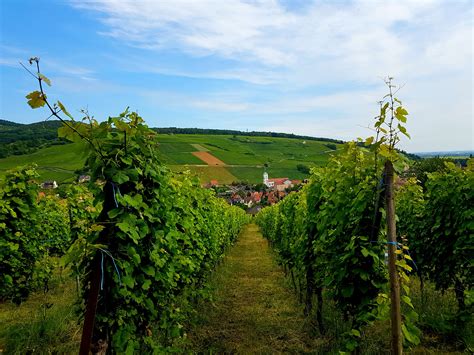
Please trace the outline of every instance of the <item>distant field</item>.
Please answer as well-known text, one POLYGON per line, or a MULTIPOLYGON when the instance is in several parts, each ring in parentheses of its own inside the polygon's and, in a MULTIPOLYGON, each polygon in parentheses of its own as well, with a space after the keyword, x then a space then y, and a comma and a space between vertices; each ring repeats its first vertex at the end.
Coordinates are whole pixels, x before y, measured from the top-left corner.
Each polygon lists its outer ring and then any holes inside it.
POLYGON ((208 165, 217 166, 224 166, 227 164, 217 158, 212 154, 208 152, 204 151, 199 151, 197 152, 193 152, 192 154, 208 165))
POLYGON ((51 179, 59 181, 71 180, 75 178, 74 170, 79 169, 83 167, 85 159, 81 151, 81 146, 78 144, 67 144, 65 145, 57 145, 41 149, 31 154, 15 156, 11 156, 0 160, 0 177, 4 176, 6 171, 15 167, 35 163, 38 165, 38 171, 44 181, 51 179))
POLYGON ((233 182, 238 180, 242 180, 240 177, 238 178, 231 173, 227 168, 216 166, 209 166, 175 165, 170 167, 175 171, 184 171, 188 170, 192 173, 198 176, 201 182, 204 183, 208 182, 211 180, 217 180, 221 184, 229 184, 233 182))
MULTIPOLYGON (((189 170, 198 175, 202 182, 207 182, 212 179, 216 179, 221 183, 229 183, 236 180, 242 180, 255 183, 262 181, 264 163, 268 165, 267 170, 271 178, 278 177, 287 177, 291 179, 302 179, 308 176, 297 169, 297 165, 302 164, 309 167, 326 164, 330 154, 335 152, 327 146, 327 142, 313 141, 305 141, 301 139, 246 136, 216 135, 186 134, 159 134, 159 158, 174 170, 189 170), (205 162, 197 157, 205 152, 223 162, 225 166, 207 166, 205 162)), ((17 166, 35 162, 38 166, 42 179, 53 179, 62 181, 74 178, 74 170, 83 167, 84 159, 81 155, 79 145, 74 144, 44 148, 32 154, 17 156, 12 156, 0 160, 0 177, 4 175, 6 170, 17 166)))

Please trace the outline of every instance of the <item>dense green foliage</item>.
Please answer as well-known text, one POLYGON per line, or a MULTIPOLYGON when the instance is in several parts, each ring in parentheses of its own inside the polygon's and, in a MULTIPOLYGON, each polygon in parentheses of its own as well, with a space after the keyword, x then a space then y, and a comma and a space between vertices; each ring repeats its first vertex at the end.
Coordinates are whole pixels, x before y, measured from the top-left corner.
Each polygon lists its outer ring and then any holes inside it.
POLYGON ((395 214, 387 218, 387 235, 383 227, 382 214, 392 210, 393 164, 403 163, 402 157, 397 153, 396 146, 402 134, 409 137, 405 125, 408 113, 393 93, 395 86, 389 76, 386 81, 389 92, 380 103, 380 113, 374 125, 375 136, 346 144, 344 152, 331 158, 326 168, 313 168, 310 183, 300 192, 272 207, 261 211, 258 218, 264 234, 275 245, 284 264, 290 268, 292 277, 296 274, 305 281, 306 313, 311 313, 313 293, 317 296, 318 304, 316 315, 320 331, 324 331, 322 312, 323 289, 330 295, 346 319, 350 321, 352 329, 346 333, 345 350, 353 351, 358 348, 364 327, 384 315, 388 286, 387 268, 384 259, 384 253, 387 248, 385 240, 388 235, 389 264, 391 289, 392 313, 397 319, 393 334, 394 338, 393 351, 401 352, 402 332, 406 343, 419 344, 419 331, 414 324, 417 318, 409 294, 407 271, 413 270, 406 262, 412 259, 405 251, 408 247, 397 241, 395 233, 395 214), (408 308, 402 318, 400 310, 400 298, 408 308), (401 281, 404 294, 400 297, 397 285, 401 281), (373 154, 361 149, 363 145, 370 147, 373 154), (385 211, 381 202, 385 190, 385 211), (382 171, 381 161, 385 166, 383 170, 384 176, 381 180, 382 171), (295 226, 297 210, 299 226, 295 226))
MULTIPOLYGON (((363 326, 368 324, 376 318, 380 294, 384 292, 387 278, 384 256, 383 234, 379 232, 379 225, 374 224, 377 208, 377 182, 374 183, 374 159, 365 154, 353 144, 348 144, 344 152, 330 160, 327 168, 314 169, 310 182, 301 192, 292 194, 275 206, 261 210, 257 220, 266 236, 277 249, 282 262, 300 279, 299 283, 305 285, 306 309, 308 314, 311 310, 313 293, 318 295, 318 300, 322 303, 321 291, 324 287, 329 291, 331 296, 352 325, 346 346, 350 350, 355 348, 363 326)), ((321 314, 317 314, 319 326, 323 330, 321 314)), ((318 312, 321 312, 322 305, 318 304, 318 312)))
POLYGON ((32 153, 38 149, 44 147, 57 144, 64 144, 67 142, 57 137, 57 130, 61 125, 60 121, 48 121, 30 124, 20 124, 2 120, 0 120, 0 158, 4 158, 11 155, 19 155, 32 153))
MULTIPOLYGON (((59 131, 59 136, 82 145, 87 156, 86 167, 95 183, 91 185, 95 200, 93 206, 98 206, 100 211, 83 238, 77 237, 67 256, 78 272, 84 271, 83 279, 84 297, 87 304, 86 313, 91 311, 89 305, 97 299, 92 343, 96 348, 106 344, 115 352, 126 353, 159 351, 172 345, 172 339, 180 335, 182 317, 179 305, 193 300, 208 273, 219 259, 226 248, 236 237, 246 220, 244 210, 227 205, 223 200, 216 198, 212 192, 201 188, 196 180, 184 175, 176 176, 160 162, 156 154, 158 143, 155 133, 147 127, 137 114, 126 111, 117 117, 112 117, 101 123, 88 116, 81 122, 76 122, 59 100, 53 106, 47 101, 41 83, 51 84, 39 71, 38 58, 32 58, 29 63, 36 63, 40 91, 35 91, 27 95, 28 103, 32 108, 47 106, 56 117, 61 119, 59 112, 70 118, 59 131)), ((77 206, 71 206, 70 211, 71 216, 77 215, 77 206)), ((83 327, 91 327, 90 322, 83 327)))
POLYGON ((38 215, 37 200, 37 186, 30 181, 37 176, 33 168, 27 168, 8 174, 5 184, 0 191, 0 202, 1 206, 0 225, 0 295, 1 299, 10 298, 17 302, 25 298, 34 287, 35 281, 33 277, 36 267, 36 262, 40 259, 44 252, 37 237, 37 228, 36 219, 38 215))
POLYGON ((82 184, 72 184, 67 186, 67 187, 63 193, 65 198, 67 199, 67 206, 69 218, 69 227, 72 241, 75 241, 88 235, 93 232, 94 224, 95 219, 98 217, 101 206, 96 206, 94 202, 94 196, 86 185, 82 184))
POLYGON ((426 183, 428 179, 428 174, 436 172, 443 172, 448 171, 447 164, 445 163, 453 163, 464 167, 467 166, 467 159, 455 159, 449 158, 431 157, 417 160, 413 163, 409 170, 403 172, 403 175, 409 177, 415 177, 421 185, 423 189, 426 189, 426 183))
POLYGON ((160 163, 155 154, 156 141, 153 133, 143 123, 142 119, 134 113, 125 113, 100 124, 92 120, 90 124, 75 123, 74 129, 65 126, 61 133, 72 139, 81 139, 78 132, 92 142, 88 147, 89 153, 87 164, 91 171, 93 181, 100 180, 103 184, 95 189, 96 200, 103 206, 96 222, 96 232, 88 236, 89 253, 83 261, 89 274, 84 280, 86 288, 95 273, 100 272, 98 259, 104 274, 101 283, 104 289, 99 300, 96 322, 96 339, 108 339, 115 352, 149 351, 170 345, 170 339, 180 335, 180 323, 183 319, 178 306, 185 299, 192 299, 207 275, 230 243, 234 240, 246 218, 243 210, 228 206, 225 202, 215 197, 212 192, 199 187, 198 182, 185 174, 178 176, 174 175, 160 163))
POLYGON ((39 213, 37 222, 41 229, 44 241, 48 247, 48 252, 60 256, 69 248, 71 242, 70 219, 68 213, 68 206, 67 201, 52 194, 48 194, 41 198, 40 198, 38 203, 39 213))
MULTIPOLYGON (((25 170, 7 177, 7 186, 0 190, 3 194, 1 224, 3 234, 1 241, 13 251, 19 251, 15 257, 1 254, 2 285, 10 286, 8 292, 22 292, 20 297, 6 293, 1 297, 24 298, 32 288, 29 284, 38 260, 52 253, 60 254, 68 249, 64 260, 82 280, 85 311, 90 313, 89 302, 96 298, 98 303, 93 330, 93 346, 107 345, 111 351, 119 353, 143 353, 158 352, 173 345, 173 339, 181 335, 186 306, 198 297, 206 278, 247 221, 247 216, 242 209, 230 206, 211 191, 201 188, 198 180, 187 174, 175 174, 163 165, 158 156, 156 133, 148 128, 137 114, 126 111, 101 123, 88 116, 81 122, 75 121, 60 101, 50 105, 43 91, 43 84, 50 85, 50 81, 39 72, 38 58, 31 58, 30 64, 36 63, 39 89, 27 95, 28 103, 34 109, 46 106, 64 125, 59 130, 59 137, 76 143, 87 157, 85 168, 91 175, 90 192, 82 186, 72 186, 61 193, 66 200, 45 196, 38 202, 37 184, 31 180, 37 176, 34 170, 25 170), (58 113, 69 117, 65 121, 58 113), (12 216, 17 218, 9 225, 12 216)), ((84 329, 92 324, 85 321, 84 329)))
POLYGON ((461 318, 471 314, 467 309, 472 300, 466 305, 466 296, 474 288, 474 268, 472 257, 474 250, 474 172, 472 159, 467 168, 456 167, 453 163, 446 162, 444 167, 436 172, 426 174, 425 191, 414 179, 410 180, 400 188, 398 195, 400 233, 407 236, 417 264, 419 275, 434 282, 437 288, 443 290, 453 287, 458 301, 461 318))
MULTIPOLYGON (((348 316, 352 323, 354 337, 346 342, 347 349, 352 349, 364 325, 381 316, 387 292, 386 266, 383 260, 385 234, 377 220, 377 187, 374 183, 374 160, 352 145, 348 145, 345 152, 331 159, 327 168, 314 169, 310 182, 300 192, 291 194, 277 205, 263 209, 256 218, 266 236, 277 250, 282 263, 289 271, 301 298, 305 297, 307 314, 311 311, 313 294, 318 298, 316 317, 320 330, 324 331, 321 313, 322 289, 335 301, 341 311, 348 316)), ((402 183, 397 192, 398 233, 406 242, 400 250, 399 267, 407 273, 416 272, 425 279, 432 281, 439 290, 453 289, 458 302, 458 314, 453 325, 462 330, 472 317, 473 266, 472 262, 474 226, 474 172, 471 164, 466 168, 457 167, 450 162, 440 171, 427 175, 426 192, 414 178, 402 183), (408 250, 407 245, 410 249, 409 255, 402 252, 408 250)), ((407 275, 400 270, 401 279, 404 283, 402 300, 405 304, 403 332, 407 341, 418 343, 419 331, 414 326, 418 318, 410 301, 407 275)))
POLYGON ((42 287, 47 288, 47 283, 51 275, 52 262, 49 257, 50 254, 59 253, 67 246, 69 235, 65 206, 53 197, 46 196, 38 201, 38 185, 34 180, 37 176, 34 167, 25 167, 8 173, 5 181, 0 187, 0 299, 10 299, 17 303, 25 299, 32 291, 42 287))

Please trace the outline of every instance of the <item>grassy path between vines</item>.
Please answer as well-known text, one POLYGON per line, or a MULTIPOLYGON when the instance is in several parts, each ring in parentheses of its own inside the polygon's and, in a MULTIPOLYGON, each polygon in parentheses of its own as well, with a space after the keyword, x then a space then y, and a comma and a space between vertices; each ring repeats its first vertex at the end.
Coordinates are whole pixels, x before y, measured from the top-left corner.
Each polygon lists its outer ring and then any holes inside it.
POLYGON ((211 279, 213 302, 205 302, 198 307, 198 321, 188 334, 192 352, 243 353, 296 353, 311 352, 319 339, 312 339, 305 330, 305 321, 302 314, 302 307, 297 305, 294 294, 286 285, 284 273, 276 263, 274 255, 261 235, 257 226, 251 223, 245 227, 236 244, 230 251, 211 279))

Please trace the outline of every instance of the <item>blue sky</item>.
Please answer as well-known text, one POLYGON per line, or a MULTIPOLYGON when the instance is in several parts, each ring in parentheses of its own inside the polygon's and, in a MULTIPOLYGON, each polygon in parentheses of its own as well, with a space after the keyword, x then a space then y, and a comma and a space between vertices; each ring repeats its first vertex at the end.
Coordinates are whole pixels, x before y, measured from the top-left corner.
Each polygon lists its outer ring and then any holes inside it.
POLYGON ((377 102, 385 93, 382 77, 392 75, 404 87, 398 94, 410 113, 408 127, 413 140, 401 142, 401 147, 409 151, 452 150, 473 150, 473 9, 471 1, 400 0, 396 1, 275 1, 204 0, 146 1, 139 0, 47 1, 1 0, 0 5, 1 26, 0 41, 0 118, 24 123, 40 121, 48 116, 46 111, 28 109, 24 96, 35 88, 34 80, 17 64, 33 56, 40 56, 43 73, 52 80, 53 86, 48 89, 50 98, 59 99, 79 118, 79 109, 86 108, 99 120, 118 113, 128 106, 142 115, 151 127, 170 126, 275 131, 338 138, 346 140, 371 135, 367 127, 377 113, 377 102))

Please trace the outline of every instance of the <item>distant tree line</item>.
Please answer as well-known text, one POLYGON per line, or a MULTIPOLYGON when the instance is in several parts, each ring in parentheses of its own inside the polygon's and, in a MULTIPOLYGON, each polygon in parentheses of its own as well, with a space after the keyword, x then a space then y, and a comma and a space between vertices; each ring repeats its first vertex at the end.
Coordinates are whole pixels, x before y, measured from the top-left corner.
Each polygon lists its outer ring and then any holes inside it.
MULTIPOLYGON (((57 120, 45 121, 29 124, 22 124, 0 119, 0 158, 4 158, 13 155, 29 154, 41 148, 53 145, 64 144, 69 143, 57 136, 57 129, 61 126, 61 122, 57 120)), ((166 128, 152 128, 160 134, 192 134, 215 135, 249 136, 258 137, 267 137, 288 138, 327 142, 326 147, 332 150, 338 149, 335 144, 341 144, 345 141, 322 137, 316 137, 286 133, 255 131, 247 132, 235 130, 215 129, 187 128, 168 127, 166 128)), ((409 158, 415 160, 421 159, 418 155, 400 151, 409 158)))
POLYGON ((262 131, 253 131, 247 132, 235 130, 215 129, 187 128, 168 127, 166 128, 152 128, 159 133, 166 134, 196 134, 219 135, 251 136, 262 137, 292 138, 307 140, 321 141, 341 144, 345 141, 340 140, 322 137, 316 137, 301 135, 297 135, 289 133, 266 132, 262 131))
POLYGON ((412 160, 418 161, 424 159, 418 155, 413 153, 409 153, 403 150, 399 149, 396 150, 400 153, 401 153, 407 157, 412 160))

